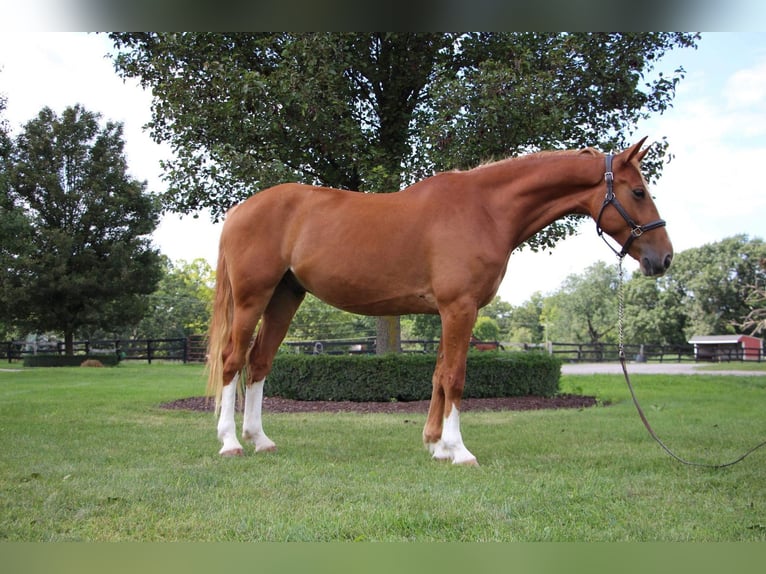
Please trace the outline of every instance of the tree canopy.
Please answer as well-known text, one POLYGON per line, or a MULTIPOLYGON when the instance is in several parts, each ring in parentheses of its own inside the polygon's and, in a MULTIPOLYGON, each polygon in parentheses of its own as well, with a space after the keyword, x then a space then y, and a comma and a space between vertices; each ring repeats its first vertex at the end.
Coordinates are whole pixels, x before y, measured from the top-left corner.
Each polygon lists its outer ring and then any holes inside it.
MULTIPOLYGON (((165 163, 168 190, 163 199, 166 208, 190 214, 208 207, 215 218, 257 190, 289 180, 364 191, 392 191, 440 170, 472 167, 485 161, 536 150, 592 146, 608 149, 624 148, 638 121, 670 107, 682 69, 669 76, 652 73, 665 52, 678 47, 696 47, 697 35, 678 33, 553 34, 549 33, 264 33, 256 34, 180 33, 112 33, 115 68, 124 77, 137 78, 154 93, 150 130, 157 141, 170 143, 176 157, 165 163)), ((552 226, 530 242, 533 247, 552 244, 574 231, 570 222, 552 226)), ((666 145, 659 141, 648 163, 650 173, 657 175, 666 145)))
POLYGON ((212 306, 215 273, 206 260, 199 258, 189 262, 182 260, 173 262, 163 255, 163 273, 156 290, 147 297, 147 309, 141 321, 131 331, 131 335, 136 338, 180 338, 207 333, 212 306))
POLYGON ((160 276, 159 254, 151 245, 149 236, 157 225, 159 214, 156 202, 145 191, 145 184, 129 177, 123 151, 122 124, 110 122, 100 126, 100 116, 77 105, 67 108, 60 117, 47 107, 25 125, 11 147, 2 171, 8 187, 1 213, 3 234, 14 234, 11 247, 2 249, 2 301, 5 316, 31 330, 40 331, 54 330, 64 333, 67 351, 71 352, 74 333, 86 328, 106 328, 111 331, 140 320, 145 310, 145 295, 153 291, 160 276))
POLYGON ((685 310, 688 320, 684 327, 686 338, 696 335, 713 335, 739 332, 739 326, 752 310, 755 303, 751 297, 752 286, 766 285, 766 271, 761 263, 766 257, 766 245, 760 238, 750 238, 745 235, 736 235, 717 242, 685 250, 676 256, 668 274, 660 280, 659 285, 661 289, 674 295, 685 310))
POLYGON ((749 313, 736 325, 746 332, 755 335, 761 335, 766 333, 766 282, 762 280, 766 275, 766 256, 759 261, 761 276, 761 281, 748 286, 746 302, 749 308, 749 313))
MULTIPOLYGON (((261 189, 288 181, 375 192, 394 191, 438 171, 471 167, 485 161, 542 149, 594 147, 610 150, 626 147, 639 120, 670 107, 683 68, 668 76, 655 72, 655 65, 669 49, 695 47, 699 35, 687 33, 237 33, 109 33, 115 47, 114 64, 120 76, 137 79, 154 94, 150 131, 156 141, 170 144, 175 156, 164 164, 168 189, 163 198, 164 208, 189 214, 207 208, 217 220, 228 208, 261 189)), ((576 231, 576 218, 566 218, 547 227, 526 242, 533 249, 549 247, 576 231)), ((399 330, 386 322, 379 323, 378 349, 394 350, 399 330)), ((658 141, 645 164, 651 177, 659 173, 667 145, 658 141)))
POLYGON ((27 246, 23 233, 26 229, 25 220, 17 214, 10 199, 9 192, 9 171, 12 142, 8 134, 8 127, 3 115, 6 104, 6 98, 0 93, 0 273, 4 280, 0 284, 0 336, 7 337, 12 331, 12 326, 9 321, 10 291, 10 282, 6 280, 4 270, 9 269, 20 255, 20 251, 27 246))

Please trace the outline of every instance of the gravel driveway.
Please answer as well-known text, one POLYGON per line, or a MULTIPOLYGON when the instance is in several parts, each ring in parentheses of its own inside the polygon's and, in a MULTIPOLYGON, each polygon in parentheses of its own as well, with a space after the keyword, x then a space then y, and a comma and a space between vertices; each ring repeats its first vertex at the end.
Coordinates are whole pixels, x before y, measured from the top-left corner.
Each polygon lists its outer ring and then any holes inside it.
MULTIPOLYGON (((628 362, 628 374, 691 374, 755 376, 763 376, 764 372, 756 371, 736 370, 736 363, 732 363, 732 370, 705 370, 705 364, 691 363, 642 363, 628 362)), ((582 375, 597 374, 622 374, 621 365, 617 362, 605 362, 603 363, 575 363, 562 365, 562 374, 582 375)))

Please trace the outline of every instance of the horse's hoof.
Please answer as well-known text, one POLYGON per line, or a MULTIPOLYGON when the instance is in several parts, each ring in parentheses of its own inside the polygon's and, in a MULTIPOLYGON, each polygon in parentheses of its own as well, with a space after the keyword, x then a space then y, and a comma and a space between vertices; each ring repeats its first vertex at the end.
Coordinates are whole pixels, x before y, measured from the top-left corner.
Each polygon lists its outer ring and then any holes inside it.
POLYGON ((466 466, 473 466, 477 467, 479 466, 478 462, 476 458, 472 458, 468 459, 459 461, 457 460, 453 461, 453 464, 457 465, 466 466))
POLYGON ((256 447, 255 450, 256 453, 269 453, 276 452, 277 448, 275 444, 271 444, 273 445, 269 445, 260 447, 256 447))
POLYGON ((223 450, 219 452, 219 455, 223 457, 230 457, 243 456, 244 453, 242 448, 236 448, 224 451, 223 450))

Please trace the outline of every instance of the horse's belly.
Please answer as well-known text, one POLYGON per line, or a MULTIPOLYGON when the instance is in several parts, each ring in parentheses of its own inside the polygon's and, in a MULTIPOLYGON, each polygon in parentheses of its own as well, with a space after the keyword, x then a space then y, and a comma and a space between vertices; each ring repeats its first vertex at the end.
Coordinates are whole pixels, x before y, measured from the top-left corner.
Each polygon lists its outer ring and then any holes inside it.
POLYGON ((427 297, 416 297, 402 297, 379 301, 371 301, 362 303, 334 305, 343 310, 361 315, 378 316, 400 315, 411 314, 437 314, 438 310, 435 304, 429 301, 427 297))
POLYGON ((365 280, 359 276, 332 277, 326 276, 319 277, 314 274, 303 275, 298 271, 294 271, 298 280, 305 289, 321 300, 337 308, 357 314, 374 316, 397 315, 416 313, 438 313, 435 299, 428 289, 408 288, 407 284, 389 281, 390 277, 380 276, 365 280))

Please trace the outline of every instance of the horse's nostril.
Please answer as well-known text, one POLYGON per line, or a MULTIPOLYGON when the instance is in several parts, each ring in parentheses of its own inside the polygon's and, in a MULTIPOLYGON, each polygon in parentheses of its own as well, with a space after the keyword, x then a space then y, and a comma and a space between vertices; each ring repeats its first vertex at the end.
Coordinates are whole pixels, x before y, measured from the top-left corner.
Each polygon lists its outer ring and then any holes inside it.
POLYGON ((671 254, 667 254, 664 260, 664 268, 667 270, 670 266, 673 258, 671 254))

